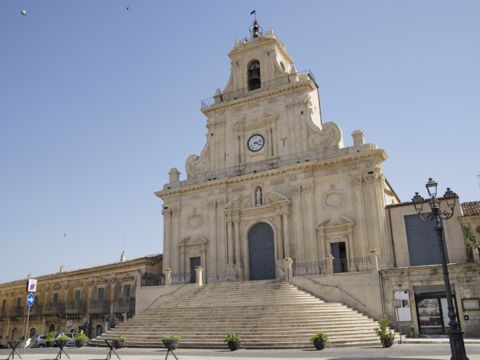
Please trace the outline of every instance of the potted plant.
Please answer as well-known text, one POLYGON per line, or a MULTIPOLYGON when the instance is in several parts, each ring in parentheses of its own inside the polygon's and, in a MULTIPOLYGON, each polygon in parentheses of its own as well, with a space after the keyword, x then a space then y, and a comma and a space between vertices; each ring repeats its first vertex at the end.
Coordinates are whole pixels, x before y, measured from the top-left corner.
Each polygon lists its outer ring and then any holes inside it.
POLYGON ((60 333, 59 336, 56 337, 55 342, 57 346, 61 349, 62 349, 66 346, 65 345, 69 339, 64 333, 60 333))
POLYGON ((387 319, 383 319, 379 321, 379 327, 374 329, 375 333, 379 337, 383 347, 387 348, 392 346, 394 341, 395 333, 389 329, 390 322, 391 321, 387 319))
POLYGON ((47 347, 54 347, 55 345, 55 332, 51 331, 52 332, 49 332, 45 338, 45 340, 47 347))
POLYGON ((126 338, 121 335, 120 335, 115 339, 113 340, 113 344, 115 349, 123 348, 124 347, 126 342, 126 338))
POLYGON ((85 335, 84 331, 82 330, 80 333, 75 336, 75 344, 77 348, 85 346, 89 338, 85 335))
POLYGON ((319 331, 320 332, 316 332, 312 337, 311 335, 310 339, 314 345, 317 350, 321 350, 325 348, 328 342, 328 336, 326 333, 319 331))
POLYGON ((170 351, 174 350, 177 348, 178 342, 179 342, 181 338, 179 336, 175 335, 170 335, 163 338, 162 341, 167 349, 170 351))
POLYGON ((238 350, 240 347, 240 338, 238 334, 232 331, 228 332, 224 339, 224 340, 228 345, 229 349, 232 351, 238 350))

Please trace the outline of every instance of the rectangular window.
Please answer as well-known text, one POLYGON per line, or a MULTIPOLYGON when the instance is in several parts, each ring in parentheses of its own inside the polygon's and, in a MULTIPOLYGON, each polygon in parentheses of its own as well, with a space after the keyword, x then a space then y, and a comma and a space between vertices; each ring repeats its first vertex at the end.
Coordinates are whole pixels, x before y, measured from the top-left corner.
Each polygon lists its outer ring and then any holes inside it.
POLYGON ((123 288, 123 299, 125 300, 129 300, 131 296, 131 286, 129 285, 124 285, 123 288))
POLYGON ((57 293, 53 293, 53 304, 56 304, 54 305, 58 304, 59 300, 59 294, 57 293))
POLYGON ((18 296, 17 301, 16 307, 17 309, 21 308, 21 303, 22 299, 19 297, 18 296))
POLYGON ((74 297, 74 302, 76 306, 80 305, 81 301, 81 290, 75 290, 74 297))
POLYGON ((34 305, 38 305, 37 306, 39 305, 39 301, 40 299, 38 295, 35 295, 34 298, 34 305))
POLYGON ((6 299, 3 299, 2 303, 1 314, 4 315, 5 315, 6 307, 6 299))
POLYGON ((97 291, 97 302, 102 303, 104 302, 105 294, 105 288, 98 288, 97 291))

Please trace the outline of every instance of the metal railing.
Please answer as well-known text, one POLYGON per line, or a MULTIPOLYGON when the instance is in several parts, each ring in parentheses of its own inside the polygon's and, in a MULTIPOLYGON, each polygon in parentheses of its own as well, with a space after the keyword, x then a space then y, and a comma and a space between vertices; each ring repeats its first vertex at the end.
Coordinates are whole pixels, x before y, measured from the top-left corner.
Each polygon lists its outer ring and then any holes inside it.
POLYGON ((92 301, 90 302, 89 313, 94 314, 106 314, 110 313, 110 301, 104 300, 102 301, 92 301))
POLYGON ((77 302, 73 301, 75 302, 70 302, 66 304, 65 309, 65 313, 68 314, 85 314, 86 312, 87 307, 86 306, 86 302, 80 301, 81 302, 77 302))
MULTIPOLYGON (((298 263, 294 262, 292 266, 293 276, 319 275, 331 273, 340 273, 353 272, 370 271, 376 268, 375 262, 372 256, 365 256, 367 257, 343 258, 334 258, 331 265, 329 264, 329 260, 324 260, 316 262, 308 262, 298 263)), ((379 263, 382 261, 379 258, 379 263)))
POLYGON ((151 273, 143 273, 141 279, 141 286, 153 286, 160 285, 162 282, 162 275, 155 274, 151 273))
POLYGON ((201 101, 201 109, 204 109, 210 106, 224 102, 228 102, 234 100, 240 99, 252 95, 257 94, 263 91, 269 91, 288 84, 307 80, 311 80, 317 85, 314 77, 310 70, 305 70, 307 71, 298 72, 284 76, 271 80, 263 82, 262 83, 260 88, 254 90, 250 90, 247 88, 238 89, 230 91, 223 92, 217 96, 205 99, 201 101))
POLYGON ((9 317, 12 319, 16 318, 23 317, 24 313, 24 309, 19 307, 12 309, 9 313, 9 317))
POLYGON ((125 299, 121 298, 116 300, 114 304, 114 312, 117 313, 128 313, 133 314, 135 311, 135 299, 136 298, 132 297, 128 299, 125 299))
POLYGON ((63 316, 65 313, 65 307, 64 303, 50 303, 46 304, 43 310, 43 314, 46 315, 52 315, 63 316))
POLYGON ((187 273, 172 273, 171 276, 171 284, 184 284, 193 283, 192 280, 192 274, 189 272, 185 272, 187 273))

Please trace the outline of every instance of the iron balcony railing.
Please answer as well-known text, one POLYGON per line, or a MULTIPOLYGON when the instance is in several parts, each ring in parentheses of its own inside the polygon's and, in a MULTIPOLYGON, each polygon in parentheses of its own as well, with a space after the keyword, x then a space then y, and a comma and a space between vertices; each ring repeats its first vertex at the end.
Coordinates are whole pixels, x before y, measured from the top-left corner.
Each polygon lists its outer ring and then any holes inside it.
POLYGON ((110 313, 110 301, 104 300, 102 301, 91 301, 89 311, 89 313, 94 314, 106 314, 110 313))
POLYGON ((38 316, 43 314, 43 308, 42 304, 38 303, 35 303, 30 309, 30 315, 33 316, 38 316))
POLYGON ((73 301, 75 302, 70 302, 66 304, 65 309, 65 314, 85 314, 86 312, 86 302, 80 301, 81 302, 77 302, 73 301))
POLYGON ((21 317, 23 317, 24 313, 23 308, 20 308, 18 307, 11 310, 10 309, 9 316, 12 320, 13 319, 21 317))
POLYGON ((128 299, 125 299, 122 298, 115 300, 114 307, 114 312, 117 313, 128 313, 133 314, 135 311, 135 299, 136 298, 132 297, 128 299))
POLYGON ((269 91, 285 85, 306 80, 312 80, 318 88, 314 77, 310 70, 305 70, 307 71, 297 72, 268 81, 262 82, 261 87, 257 89, 253 90, 249 90, 248 88, 244 88, 230 91, 227 91, 213 97, 205 99, 201 101, 201 109, 204 109, 210 106, 221 103, 239 99, 252 95, 257 94, 263 91, 269 91))
POLYGON ((43 314, 46 315, 52 315, 63 316, 65 313, 65 305, 62 303, 50 303, 46 304, 43 310, 43 314))

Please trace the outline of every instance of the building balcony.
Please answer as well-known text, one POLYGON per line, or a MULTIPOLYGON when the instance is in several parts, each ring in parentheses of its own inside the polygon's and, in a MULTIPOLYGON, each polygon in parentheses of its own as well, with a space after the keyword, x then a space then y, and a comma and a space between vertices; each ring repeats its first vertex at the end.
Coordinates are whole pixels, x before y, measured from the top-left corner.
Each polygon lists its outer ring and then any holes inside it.
POLYGON ((18 318, 23 317, 24 313, 24 309, 22 308, 15 308, 11 310, 10 309, 9 316, 11 319, 15 319, 18 318))
POLYGON ((43 314, 43 306, 40 304, 34 304, 30 309, 30 316, 38 316, 43 314))
POLYGON ((255 95, 265 91, 268 92, 287 85, 304 81, 312 81, 318 89, 318 87, 313 74, 309 70, 301 72, 297 72, 282 76, 272 80, 263 82, 259 88, 254 90, 250 90, 247 88, 238 89, 225 92, 217 93, 214 97, 202 100, 201 105, 201 109, 203 110, 211 106, 247 97, 251 95, 255 95))
POLYGON ((114 304, 114 312, 117 313, 126 313, 133 314, 135 311, 135 298, 131 297, 133 298, 125 299, 117 299, 114 304))
POLYGON ((52 315, 63 316, 65 313, 65 305, 62 303, 48 303, 50 304, 46 304, 43 310, 43 315, 52 315))
POLYGON ((86 312, 86 302, 70 302, 65 305, 65 314, 71 315, 80 314, 85 314, 86 312))
POLYGON ((106 314, 110 313, 110 301, 91 301, 89 309, 89 313, 92 314, 106 314))

